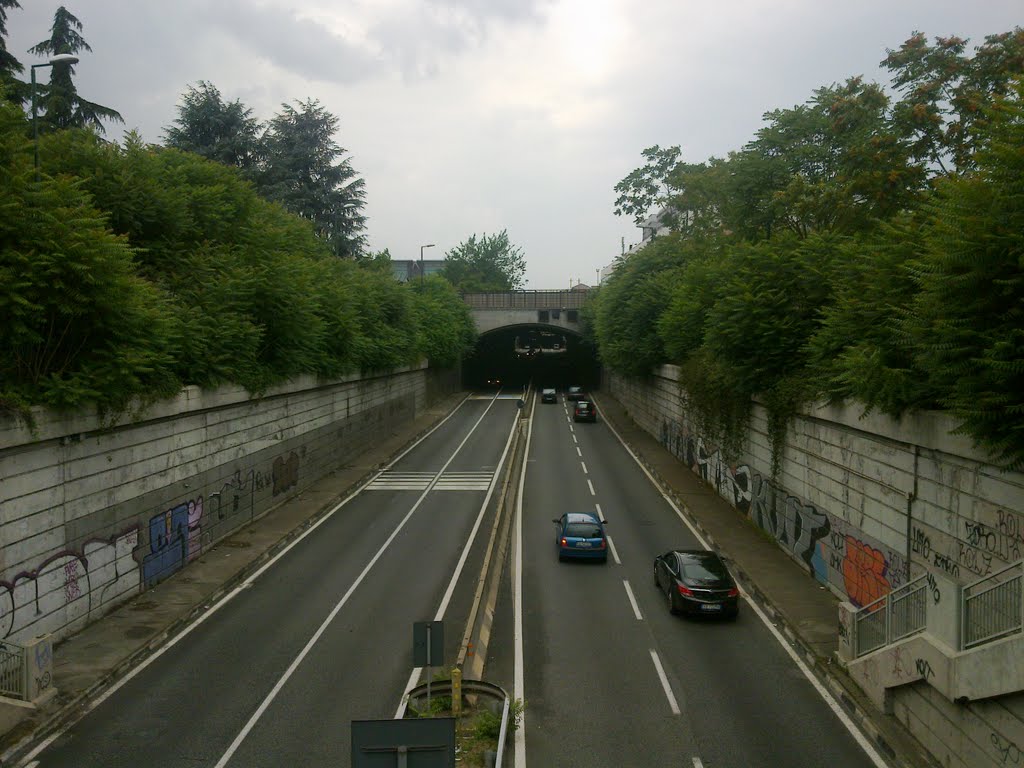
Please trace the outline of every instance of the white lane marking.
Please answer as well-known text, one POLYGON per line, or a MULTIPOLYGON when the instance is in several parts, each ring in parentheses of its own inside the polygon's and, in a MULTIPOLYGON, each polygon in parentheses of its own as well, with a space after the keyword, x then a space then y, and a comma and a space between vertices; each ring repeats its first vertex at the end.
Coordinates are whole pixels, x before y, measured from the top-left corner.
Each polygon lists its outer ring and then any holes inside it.
MULTIPOLYGON (((222 768, 226 765, 301 663, 310 652, 375 564, 381 557, 431 491, 429 486, 421 494, 405 516, 334 607, 320 626, 282 675, 273 688, 229 746, 213 768, 222 768)), ((440 477, 452 462, 482 422, 493 405, 493 399, 436 475, 440 477)))
MULTIPOLYGON (((438 609, 433 620, 442 621, 447 608, 489 505, 498 481, 498 471, 492 474, 492 481, 487 493, 480 506, 477 517, 438 609)), ((400 719, 404 717, 409 691, 419 683, 422 667, 415 667, 405 688, 394 719, 400 719)), ((504 464, 517 429, 519 418, 517 414, 513 419, 502 455, 498 464, 499 468, 504 464)))
POLYGON ((877 768, 886 768, 887 764, 853 722, 831 694, 814 675, 804 662, 754 600, 750 599, 744 594, 750 606, 804 675, 865 752, 877 768))
POLYGON ((599 503, 595 503, 595 510, 597 515, 600 520, 603 516, 601 507, 599 503))
POLYGON ((643 618, 636 600, 628 580, 624 579, 623 584, 635 616, 638 621, 642 621, 643 618))
MULTIPOLYGON (((581 459, 582 457, 582 452, 580 448, 577 443, 576 449, 578 455, 581 459)), ((575 441, 575 437, 574 435, 574 439, 575 441)))
POLYGON ((694 768, 703 768, 703 764, 699 757, 695 756, 692 759, 694 768))
POLYGON ((155 651, 142 662, 91 702, 82 712, 80 716, 33 748, 21 761, 25 765, 117 691, 158 659, 240 593, 252 585, 255 580, 348 503, 362 492, 382 474, 393 466, 429 437, 446 422, 471 398, 467 396, 443 419, 364 483, 343 499, 322 517, 233 590, 223 596, 193 622, 155 651))
POLYGON ((591 495, 592 495, 596 496, 596 492, 592 483, 590 479, 588 478, 587 482, 588 484, 591 495))
POLYGON ((577 444, 578 446, 578 439, 577 437, 573 432, 572 436, 573 442, 577 444))
POLYGON ((587 466, 586 466, 585 462, 581 462, 582 469, 584 474, 588 474, 587 466))
MULTIPOLYGON (((513 598, 514 620, 514 669, 513 700, 525 701, 524 678, 523 619, 522 607, 523 593, 523 561, 522 557, 523 545, 523 497, 528 461, 524 461, 521 469, 516 504, 515 534, 513 544, 514 549, 513 598)), ((520 727, 515 730, 514 739, 514 768, 526 768, 525 736, 528 714, 524 711, 521 716, 520 727)), ((524 456, 529 457, 532 438, 532 425, 534 421, 530 418, 524 456)))
MULTIPOLYGON (((886 764, 867 739, 849 718, 841 707, 800 658, 767 616, 742 589, 741 594, 800 670, 855 739, 877 768, 886 768, 886 764)), ((655 480, 651 474, 610 423, 606 420, 605 422, 627 452, 634 460, 679 518, 689 529, 706 550, 712 549, 698 531, 655 480)))
POLYGON ((658 655, 654 649, 650 649, 650 654, 656 669, 659 678, 673 714, 679 715, 680 711, 676 700, 658 655))
POLYGON ((613 557, 614 562, 620 566, 622 564, 617 552, 611 537, 606 534, 606 538, 613 557))

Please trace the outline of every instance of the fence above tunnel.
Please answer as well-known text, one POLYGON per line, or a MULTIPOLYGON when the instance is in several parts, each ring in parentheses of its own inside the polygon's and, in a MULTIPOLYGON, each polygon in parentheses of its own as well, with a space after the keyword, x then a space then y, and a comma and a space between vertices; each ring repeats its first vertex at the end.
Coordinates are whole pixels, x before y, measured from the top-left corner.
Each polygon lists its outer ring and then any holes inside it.
POLYGON ((519 290, 515 291, 479 292, 462 294, 463 301, 473 309, 484 310, 535 309, 578 309, 582 307, 587 297, 587 292, 582 290, 519 290))

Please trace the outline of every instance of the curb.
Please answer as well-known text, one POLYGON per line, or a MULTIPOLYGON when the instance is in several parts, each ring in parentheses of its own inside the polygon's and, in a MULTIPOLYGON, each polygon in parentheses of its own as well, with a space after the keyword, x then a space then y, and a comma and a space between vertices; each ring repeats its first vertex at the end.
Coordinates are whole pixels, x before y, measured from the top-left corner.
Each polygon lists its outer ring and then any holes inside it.
MULTIPOLYGON (((184 615, 174 620, 150 638, 144 645, 125 657, 95 682, 68 702, 62 705, 29 733, 0 753, 0 767, 13 766, 34 746, 58 732, 85 712, 90 702, 143 662, 215 605, 238 585, 279 553, 327 514, 336 504, 369 479, 398 455, 437 426, 444 414, 407 439, 395 450, 337 493, 319 509, 285 534, 251 561, 242 567, 184 615)), ((296 497, 292 496, 249 522, 248 526, 255 524, 296 497)), ((243 530, 244 526, 215 544, 215 549, 243 530)), ((136 598, 151 591, 147 589, 140 592, 136 598)), ((130 600, 121 605, 130 605, 130 600)), ((4 740, 0 736, 0 747, 4 740)))
POLYGON ((892 764, 901 766, 905 764, 884 734, 876 725, 871 717, 849 693, 844 685, 829 669, 832 660, 816 654, 804 641, 797 631, 754 583, 733 558, 728 556, 728 550, 718 544, 675 491, 665 480, 633 442, 622 438, 658 484, 659 488, 681 509, 687 519, 714 548, 726 554, 730 567, 749 598, 757 603, 813 672, 815 676, 828 690, 864 734, 892 764))

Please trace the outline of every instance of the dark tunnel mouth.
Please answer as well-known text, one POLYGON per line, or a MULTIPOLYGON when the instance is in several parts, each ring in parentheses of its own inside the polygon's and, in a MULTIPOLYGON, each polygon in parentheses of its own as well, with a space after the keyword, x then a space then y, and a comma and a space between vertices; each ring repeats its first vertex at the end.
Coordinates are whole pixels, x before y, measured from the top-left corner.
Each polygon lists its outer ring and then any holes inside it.
POLYGON ((480 335, 475 350, 462 361, 462 386, 467 389, 521 388, 532 382, 535 388, 553 387, 561 391, 571 385, 578 385, 588 389, 597 387, 600 383, 601 371, 595 350, 579 334, 563 328, 536 324, 503 327, 480 335))

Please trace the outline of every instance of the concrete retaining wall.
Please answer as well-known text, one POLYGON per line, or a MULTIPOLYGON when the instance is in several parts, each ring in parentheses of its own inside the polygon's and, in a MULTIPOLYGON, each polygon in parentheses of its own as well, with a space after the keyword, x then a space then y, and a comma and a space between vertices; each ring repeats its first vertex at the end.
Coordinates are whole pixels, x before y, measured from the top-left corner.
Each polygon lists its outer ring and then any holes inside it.
POLYGON ((367 444, 413 418, 430 402, 459 388, 457 372, 437 372, 423 366, 386 375, 322 383, 308 377, 274 389, 255 400, 242 388, 226 387, 211 391, 188 387, 176 398, 155 405, 130 422, 109 427, 92 414, 57 415, 37 410, 35 432, 11 417, 0 419, 0 638, 18 642, 50 632, 55 641, 76 631, 131 596, 169 576, 231 532, 264 513, 365 449, 367 444))
MULTIPOLYGON (((741 456, 723 456, 720 447, 699 434, 687 413, 675 366, 664 366, 646 382, 610 375, 605 384, 635 420, 754 523, 769 533, 788 554, 840 599, 859 607, 924 573, 938 574, 964 585, 1024 557, 1024 474, 1000 471, 964 437, 950 434, 957 424, 940 412, 912 415, 898 422, 880 415, 863 416, 857 407, 820 407, 809 410, 790 422, 777 483, 770 483, 771 457, 766 411, 756 404, 741 456)), ((1024 764, 1024 693, 1014 693, 984 702, 956 706, 924 681, 892 689, 894 709, 942 763, 949 766, 1024 764), (996 761, 965 763, 955 750, 971 742, 996 761), (968 729, 955 739, 949 733, 968 729)))

